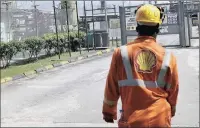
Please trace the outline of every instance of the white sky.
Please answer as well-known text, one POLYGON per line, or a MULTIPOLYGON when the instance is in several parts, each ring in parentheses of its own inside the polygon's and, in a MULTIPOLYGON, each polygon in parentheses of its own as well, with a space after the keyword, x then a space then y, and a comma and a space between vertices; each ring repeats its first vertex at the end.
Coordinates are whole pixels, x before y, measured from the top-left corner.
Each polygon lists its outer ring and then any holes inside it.
MULTIPOLYGON (((53 11, 52 3, 54 2, 50 1, 47 1, 48 0, 44 1, 36 1, 36 3, 38 6, 39 4, 38 9, 46 11, 53 11)), ((28 9, 32 8, 33 2, 30 1, 32 0, 27 0, 25 1, 17 1, 17 4, 18 8, 28 9)), ((115 4, 118 11, 118 6, 121 6, 123 2, 121 1, 106 1, 107 7, 113 7, 113 4, 114 6, 115 4)), ((125 1, 125 6, 129 6, 129 5, 133 6, 136 5, 136 6, 140 4, 144 3, 144 1, 125 1)), ((78 1, 78 9, 79 15, 83 15, 83 1, 78 1)), ((100 1, 93 1, 94 7, 95 8, 101 7, 100 6, 100 1)), ((86 1, 86 9, 91 9, 91 3, 90 1, 86 1)), ((56 1, 56 0, 55 1, 57 7, 59 3, 60 3, 60 1, 56 1)), ((158 3, 161 3, 166 2, 168 1, 158 1, 158 3)), ((89 16, 89 13, 88 14, 89 16)))

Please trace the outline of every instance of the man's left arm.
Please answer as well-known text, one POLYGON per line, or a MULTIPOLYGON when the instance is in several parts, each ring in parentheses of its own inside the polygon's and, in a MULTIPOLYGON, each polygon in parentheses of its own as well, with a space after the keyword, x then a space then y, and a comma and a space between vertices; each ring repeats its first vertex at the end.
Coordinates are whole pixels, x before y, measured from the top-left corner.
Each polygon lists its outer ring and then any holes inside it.
POLYGON ((167 87, 168 96, 167 99, 169 103, 171 106, 171 111, 172 117, 174 117, 176 112, 176 106, 178 97, 179 89, 179 83, 178 70, 177 63, 176 59, 174 55, 170 56, 172 57, 172 61, 171 61, 169 73, 168 84, 170 85, 168 89, 167 87))
POLYGON ((104 94, 103 109, 102 111, 104 120, 107 122, 113 123, 112 122, 114 121, 112 120, 117 120, 117 104, 119 97, 118 78, 117 80, 117 65, 116 56, 116 52, 113 53, 113 54, 111 63, 109 71, 107 78, 106 83, 104 94))

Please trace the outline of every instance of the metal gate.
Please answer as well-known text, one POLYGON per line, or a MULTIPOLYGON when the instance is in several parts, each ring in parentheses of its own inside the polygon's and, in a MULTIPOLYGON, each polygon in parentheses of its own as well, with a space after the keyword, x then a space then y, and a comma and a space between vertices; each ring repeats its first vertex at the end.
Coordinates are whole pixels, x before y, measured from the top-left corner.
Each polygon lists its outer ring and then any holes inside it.
POLYGON ((184 14, 186 19, 188 20, 186 22, 187 24, 188 29, 187 27, 186 31, 186 36, 188 36, 188 39, 189 37, 187 44, 186 42, 186 46, 198 46, 199 48, 200 40, 200 1, 190 1, 192 2, 185 3, 184 6, 184 14))
MULTIPOLYGON (((158 42, 163 46, 182 46, 184 43, 184 36, 183 29, 184 31, 183 12, 183 7, 181 2, 177 3, 170 4, 172 3, 159 4, 155 4, 158 6, 161 6, 165 8, 165 13, 166 17, 163 23, 160 27, 160 31, 159 35, 165 35, 161 37, 167 38, 165 40, 165 42, 158 42), (173 5, 177 5, 178 6, 173 6, 173 5)), ((137 37, 136 27, 137 23, 136 24, 134 12, 137 7, 138 6, 127 6, 125 7, 119 7, 120 20, 121 34, 121 39, 122 45, 124 45, 132 40, 137 37)))

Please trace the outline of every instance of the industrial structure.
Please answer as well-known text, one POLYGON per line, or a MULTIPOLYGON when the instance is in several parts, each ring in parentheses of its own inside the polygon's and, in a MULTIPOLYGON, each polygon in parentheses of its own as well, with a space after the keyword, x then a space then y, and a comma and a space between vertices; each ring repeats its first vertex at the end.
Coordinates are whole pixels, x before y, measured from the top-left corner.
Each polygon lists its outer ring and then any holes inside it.
MULTIPOLYGON (((67 11, 65 7, 63 8, 60 3, 56 8, 57 25, 55 26, 54 18, 55 18, 53 11, 53 6, 51 12, 47 12, 42 10, 39 10, 35 2, 32 2, 33 6, 29 9, 18 9, 16 5, 17 5, 17 1, 1 1, 1 18, 2 16, 1 25, 1 41, 8 42, 11 40, 21 40, 29 36, 41 36, 46 33, 50 33, 55 32, 55 28, 57 27, 59 32, 67 32, 67 18, 66 13, 68 11, 69 30, 78 30, 77 24, 76 3, 75 1, 68 1, 67 11)), ((120 27, 118 7, 115 6, 109 7, 106 5, 106 1, 99 1, 100 8, 93 8, 93 3, 91 2, 92 9, 85 9, 85 16, 79 16, 80 29, 86 32, 92 31, 105 32, 105 31, 109 33, 109 39, 116 38, 121 39, 121 32, 120 27), (95 23, 99 21, 99 26, 95 23), (89 14, 88 12, 92 12, 89 14), (94 12, 99 12, 97 13, 94 12)), ((195 4, 199 1, 194 1, 190 2, 184 2, 184 8, 187 9, 187 14, 191 19, 193 25, 198 25, 198 20, 197 16, 198 10, 198 4, 195 4)), ((169 13, 168 17, 165 22, 171 23, 167 19, 177 19, 177 16, 173 16, 173 12, 178 12, 177 8, 178 4, 174 1, 170 1, 169 4, 165 4, 165 5, 169 13)), ((156 5, 157 0, 151 3, 156 5)), ((186 11, 185 14, 186 16, 186 11)))
POLYGON ((1 41, 6 41, 4 42, 11 40, 12 40, 13 34, 13 30, 14 24, 12 22, 13 18, 12 20, 13 17, 12 16, 12 10, 15 9, 16 9, 17 5, 16 7, 16 3, 15 1, 11 1, 3 0, 5 1, 1 1, 1 41))
MULTIPOLYGON (((52 12, 44 11, 37 8, 38 5, 36 5, 34 0, 32 8, 28 9, 21 9, 17 8, 17 1, 1 1, 1 41, 6 42, 8 42, 12 40, 21 40, 27 37, 32 36, 41 36, 45 34, 46 33, 50 33, 55 32, 55 28, 54 17, 53 11, 52 12)), ((66 20, 67 22, 66 15, 66 10, 61 8, 60 4, 56 9, 56 15, 58 22, 57 27, 60 33, 66 31, 66 20)), ((68 3, 69 7, 68 8, 69 20, 69 24, 70 30, 77 30, 76 6, 75 1, 69 1, 68 3)))

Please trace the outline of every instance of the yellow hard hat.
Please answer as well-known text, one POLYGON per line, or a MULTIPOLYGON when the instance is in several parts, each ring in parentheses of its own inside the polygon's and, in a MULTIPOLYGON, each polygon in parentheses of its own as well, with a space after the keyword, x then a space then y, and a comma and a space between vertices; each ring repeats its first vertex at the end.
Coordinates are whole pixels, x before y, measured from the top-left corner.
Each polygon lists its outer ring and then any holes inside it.
POLYGON ((136 15, 136 21, 139 23, 137 24, 152 26, 156 26, 158 24, 160 25, 164 19, 164 9, 150 4, 146 4, 141 6, 135 11, 136 15))

